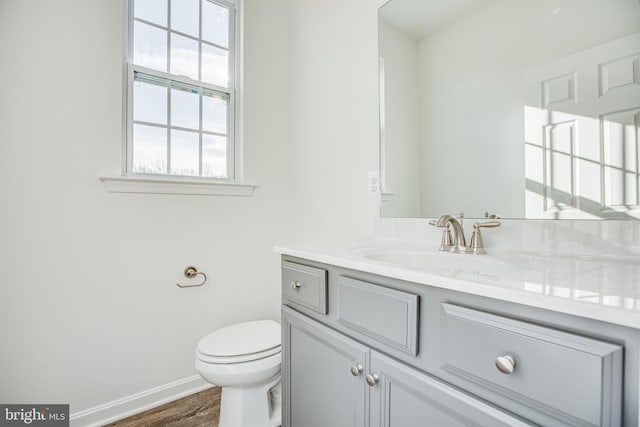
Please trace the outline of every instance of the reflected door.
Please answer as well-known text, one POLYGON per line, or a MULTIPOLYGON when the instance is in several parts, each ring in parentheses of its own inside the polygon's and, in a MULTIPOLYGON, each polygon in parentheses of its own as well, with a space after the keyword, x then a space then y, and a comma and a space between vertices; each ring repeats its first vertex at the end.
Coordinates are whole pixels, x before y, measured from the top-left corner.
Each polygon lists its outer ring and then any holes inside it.
POLYGON ((640 167, 639 140, 640 114, 640 32, 632 35, 529 70, 525 74, 525 139, 526 217, 567 218, 616 218, 625 219, 640 218, 640 167))

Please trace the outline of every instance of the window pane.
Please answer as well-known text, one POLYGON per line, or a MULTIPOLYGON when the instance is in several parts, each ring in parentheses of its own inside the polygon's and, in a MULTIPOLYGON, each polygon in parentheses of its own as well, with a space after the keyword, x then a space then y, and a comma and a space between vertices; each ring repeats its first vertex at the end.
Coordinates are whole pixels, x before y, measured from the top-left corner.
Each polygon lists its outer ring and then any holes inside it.
POLYGON ((199 0, 171 0, 171 29, 199 38, 199 0))
POLYGON ((228 87, 228 54, 226 50, 207 45, 203 43, 202 46, 202 80, 206 82, 224 87, 228 87))
POLYGON ((133 120, 167 125, 167 86, 136 80, 134 81, 133 112, 133 120))
POLYGON ((154 27, 137 21, 134 24, 134 64, 166 72, 167 68, 167 42, 166 31, 154 27))
POLYGON ((178 175, 199 176, 199 150, 198 133, 175 130, 171 130, 171 174, 178 175))
POLYGON ((198 81, 198 42, 182 36, 172 33, 171 36, 171 73, 177 75, 183 75, 198 81))
POLYGON ((202 34, 202 39, 223 47, 228 47, 229 23, 229 13, 228 9, 215 4, 207 0, 203 0, 203 11, 202 34))
POLYGON ((134 17, 142 19, 167 27, 167 0, 135 0, 134 9, 134 17))
POLYGON ((227 141, 225 137, 203 135, 203 140, 202 153, 203 159, 202 172, 202 176, 218 178, 227 178, 227 141))
POLYGON ((203 96, 203 131, 222 133, 227 133, 227 118, 228 102, 224 99, 210 95, 205 93, 203 96))
POLYGON ((199 96, 195 88, 182 88, 175 83, 171 91, 171 125, 175 127, 180 127, 198 130, 199 128, 199 96))
POLYGON ((167 174, 167 132, 165 128, 154 127, 135 124, 133 126, 133 171, 137 173, 162 174, 167 174))

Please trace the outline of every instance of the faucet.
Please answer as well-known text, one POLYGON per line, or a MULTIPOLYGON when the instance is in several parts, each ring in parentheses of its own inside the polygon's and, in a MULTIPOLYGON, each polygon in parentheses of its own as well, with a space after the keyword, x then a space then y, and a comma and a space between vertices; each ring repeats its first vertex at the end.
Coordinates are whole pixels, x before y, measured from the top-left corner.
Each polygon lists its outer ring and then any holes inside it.
POLYGON ((433 225, 437 227, 443 227, 447 228, 452 225, 453 231, 453 245, 451 245, 447 248, 445 244, 441 249, 446 251, 466 253, 466 241, 464 233, 462 226, 458 220, 454 217, 450 215, 446 214, 438 218, 433 225))
POLYGON ((440 250, 444 251, 467 254, 486 254, 483 239, 479 228, 498 227, 501 223, 495 220, 482 223, 475 222, 473 226, 473 231, 470 245, 467 246, 463 228, 460 222, 453 216, 446 214, 441 216, 438 219, 428 222, 432 225, 444 229, 440 250), (453 240, 450 233, 450 228, 453 228, 453 240))

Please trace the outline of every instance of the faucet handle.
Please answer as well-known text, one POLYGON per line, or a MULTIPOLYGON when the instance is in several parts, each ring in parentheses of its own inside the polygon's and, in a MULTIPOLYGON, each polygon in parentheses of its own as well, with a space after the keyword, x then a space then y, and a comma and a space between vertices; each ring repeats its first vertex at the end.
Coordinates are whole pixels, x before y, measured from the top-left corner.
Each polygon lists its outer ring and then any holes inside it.
POLYGON ((429 224, 435 227, 443 228, 440 250, 443 251, 449 251, 453 246, 453 240, 450 229, 450 225, 451 224, 447 223, 443 226, 438 226, 436 220, 429 220, 429 224))
POLYGON ((498 227, 502 224, 501 223, 500 221, 494 221, 489 221, 482 223, 478 223, 477 221, 474 225, 474 229, 481 228, 491 228, 498 227))
POLYGON ((470 244, 470 249, 471 253, 476 254, 485 254, 487 253, 484 248, 484 244, 482 236, 479 228, 492 228, 497 227, 501 225, 501 221, 486 221, 488 222, 480 223, 476 222, 473 227, 473 231, 470 244))

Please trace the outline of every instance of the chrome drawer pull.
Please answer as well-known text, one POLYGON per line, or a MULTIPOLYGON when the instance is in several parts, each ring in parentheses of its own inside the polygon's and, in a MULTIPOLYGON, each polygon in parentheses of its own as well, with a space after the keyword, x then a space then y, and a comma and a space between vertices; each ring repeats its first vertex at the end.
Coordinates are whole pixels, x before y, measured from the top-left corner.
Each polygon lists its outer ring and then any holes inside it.
POLYGON ((373 375, 367 375, 365 378, 367 384, 372 387, 376 385, 376 384, 379 380, 379 378, 378 374, 374 373, 373 375))
POLYGON ((361 364, 357 363, 357 364, 351 366, 350 370, 352 375, 355 376, 359 376, 359 374, 363 372, 363 367, 361 364))
POLYGON ((515 359, 509 355, 503 355, 505 356, 500 356, 496 358, 495 363, 497 369, 502 373, 508 375, 512 373, 516 365, 515 359))
POLYGON ((292 281, 290 285, 292 290, 297 290, 301 288, 301 284, 297 281, 292 281))

